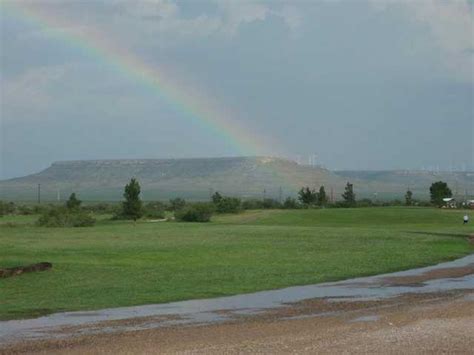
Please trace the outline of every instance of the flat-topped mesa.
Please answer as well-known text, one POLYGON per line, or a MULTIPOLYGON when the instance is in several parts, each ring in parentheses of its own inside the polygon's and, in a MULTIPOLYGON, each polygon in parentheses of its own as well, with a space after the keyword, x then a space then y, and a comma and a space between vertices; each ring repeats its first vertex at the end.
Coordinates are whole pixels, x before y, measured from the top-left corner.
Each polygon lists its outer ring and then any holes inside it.
POLYGON ((224 194, 246 198, 257 198, 270 197, 280 199, 288 197, 296 198, 297 192, 302 186, 318 189, 322 184, 333 199, 340 199, 346 183, 350 181, 354 186, 357 198, 373 198, 375 192, 378 199, 403 199, 408 185, 417 199, 428 199, 430 183, 441 180, 446 181, 451 187, 457 186, 459 191, 474 191, 474 173, 470 172, 438 173, 402 170, 390 171, 342 171, 332 172, 324 168, 299 164, 294 161, 278 157, 266 156, 165 159, 120 159, 57 161, 43 171, 23 177, 0 181, 0 199, 36 201, 38 184, 41 184, 41 194, 45 201, 65 198, 74 191, 84 200, 122 200, 123 186, 133 177, 138 179, 142 188, 143 199, 165 199, 177 197, 199 200, 208 200, 211 192, 218 191, 224 194))
POLYGON ((0 182, 0 198, 9 199, 19 194, 34 200, 34 191, 41 183, 42 194, 50 197, 78 192, 82 199, 92 198, 97 199, 121 199, 124 185, 133 177, 139 180, 145 198, 170 198, 179 196, 185 198, 208 199, 211 190, 234 196, 261 198, 264 189, 267 197, 293 196, 301 186, 313 184, 316 180, 321 184, 338 183, 339 178, 325 169, 299 165, 295 162, 284 158, 265 156, 250 156, 244 157, 196 158, 172 159, 122 159, 57 161, 41 172, 23 177, 0 182))
POLYGON ((156 159, 152 158, 140 159, 106 159, 84 160, 73 160, 57 161, 52 163, 50 167, 65 166, 92 165, 139 165, 173 163, 207 163, 211 162, 215 163, 220 162, 256 162, 265 164, 268 163, 276 162, 292 164, 297 164, 294 161, 280 157, 266 156, 245 156, 241 157, 232 157, 198 158, 164 158, 156 159))

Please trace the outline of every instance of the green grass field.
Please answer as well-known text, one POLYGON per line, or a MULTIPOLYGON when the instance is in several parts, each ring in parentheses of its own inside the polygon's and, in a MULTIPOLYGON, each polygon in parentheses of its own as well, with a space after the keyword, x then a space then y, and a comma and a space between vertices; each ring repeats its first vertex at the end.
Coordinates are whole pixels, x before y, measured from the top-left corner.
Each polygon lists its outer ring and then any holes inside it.
POLYGON ((251 211, 237 215, 215 217, 213 223, 199 224, 167 222, 157 223, 140 222, 135 225, 129 222, 101 220, 93 228, 42 228, 33 226, 36 216, 4 217, 0 219, 0 267, 8 267, 46 261, 52 262, 54 266, 51 271, 0 279, 0 320, 32 317, 59 311, 74 310, 89 310, 102 308, 165 302, 188 299, 205 298, 335 280, 394 271, 432 264, 460 257, 474 251, 464 237, 474 232, 473 228, 461 225, 463 212, 420 208, 362 208, 356 209, 296 210, 292 211, 251 211))

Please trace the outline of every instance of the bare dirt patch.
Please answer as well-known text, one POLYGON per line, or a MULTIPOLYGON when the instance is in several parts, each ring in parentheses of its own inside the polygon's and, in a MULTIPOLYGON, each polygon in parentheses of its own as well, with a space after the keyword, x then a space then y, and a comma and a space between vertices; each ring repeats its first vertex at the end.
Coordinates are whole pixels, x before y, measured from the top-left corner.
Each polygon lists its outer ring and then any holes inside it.
POLYGON ((21 274, 26 273, 44 271, 51 269, 53 265, 51 263, 47 262, 40 262, 40 263, 23 266, 14 267, 10 268, 6 268, 0 269, 0 278, 4 278, 9 277, 21 275, 21 274))

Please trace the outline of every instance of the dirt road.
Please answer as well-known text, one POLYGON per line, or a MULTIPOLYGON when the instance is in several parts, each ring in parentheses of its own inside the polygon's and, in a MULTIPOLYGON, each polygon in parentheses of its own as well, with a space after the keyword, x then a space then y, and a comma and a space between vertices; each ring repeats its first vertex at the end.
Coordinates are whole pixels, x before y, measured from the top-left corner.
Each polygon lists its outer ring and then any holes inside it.
POLYGON ((278 311, 271 311, 259 316, 253 316, 229 323, 201 326, 174 327, 107 335, 103 334, 58 340, 39 341, 30 343, 20 343, 3 350, 4 353, 35 353, 50 354, 59 353, 82 354, 193 353, 213 354, 232 353, 374 353, 399 353, 418 354, 426 352, 443 353, 472 353, 474 346, 474 291, 458 291, 453 293, 408 296, 404 296, 389 300, 371 302, 341 303, 333 304, 329 301, 304 302, 278 311), (308 316, 315 312, 325 311, 333 313, 327 316, 308 316))

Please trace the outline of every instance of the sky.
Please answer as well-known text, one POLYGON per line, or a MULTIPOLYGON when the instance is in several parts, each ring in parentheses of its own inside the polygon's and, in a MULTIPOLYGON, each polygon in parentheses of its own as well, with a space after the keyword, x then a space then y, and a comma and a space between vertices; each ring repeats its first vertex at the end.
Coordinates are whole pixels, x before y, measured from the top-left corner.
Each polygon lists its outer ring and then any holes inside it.
POLYGON ((57 160, 100 159, 208 157, 250 155, 280 156, 307 162, 309 156, 316 156, 315 161, 331 169, 409 169, 474 170, 473 32, 474 3, 467 0, 366 0, 273 1, 71 0, 1 0, 0 4, 1 22, 1 145, 0 179, 38 172, 57 160))

